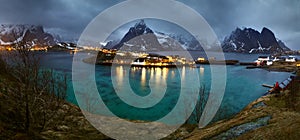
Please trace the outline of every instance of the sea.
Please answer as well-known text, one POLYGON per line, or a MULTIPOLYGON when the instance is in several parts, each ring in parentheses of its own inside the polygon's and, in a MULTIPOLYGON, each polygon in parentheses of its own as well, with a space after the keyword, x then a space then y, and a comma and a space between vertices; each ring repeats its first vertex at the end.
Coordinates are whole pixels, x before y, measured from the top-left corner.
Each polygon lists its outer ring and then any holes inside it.
MULTIPOLYGON (((207 94, 210 94, 212 78, 211 67, 217 68, 221 66, 205 65, 197 65, 197 67, 171 68, 130 68, 127 73, 123 71, 124 67, 122 66, 118 66, 112 71, 112 66, 106 66, 96 65, 95 68, 95 76, 94 74, 99 95, 109 110, 118 117, 126 119, 152 121, 159 119, 163 117, 173 110, 178 101, 179 96, 186 93, 181 93, 182 78, 183 77, 182 72, 188 73, 197 71, 201 84, 196 81, 188 81, 190 84, 201 85, 207 94), (129 86, 136 95, 143 97, 148 96, 152 90, 158 92, 163 92, 164 96, 156 98, 162 98, 157 103, 150 107, 137 108, 123 101, 117 92, 122 92, 122 85, 115 86, 113 83, 114 79, 121 80, 127 76, 129 77, 129 86), (156 90, 152 88, 156 86, 156 90)), ((226 73, 222 74, 226 76, 226 82, 224 94, 219 108, 212 121, 213 122, 232 117, 238 113, 250 103, 262 96, 267 92, 268 88, 262 86, 262 84, 267 84, 271 85, 277 82, 283 81, 292 75, 291 73, 269 71, 262 69, 246 69, 246 66, 234 65, 226 66, 226 73)), ((74 54, 75 55, 89 56, 86 53, 82 52, 75 54, 64 52, 46 52, 41 54, 41 64, 43 68, 51 69, 64 74, 68 77, 67 101, 72 103, 78 105, 78 101, 86 100, 86 105, 82 108, 87 111, 93 111, 92 105, 93 106, 97 105, 97 102, 92 97, 88 98, 88 92, 85 96, 79 97, 74 95, 74 91, 72 79, 72 66, 74 54)), ((241 62, 254 62, 260 54, 224 53, 225 59, 228 60, 238 60, 241 62)), ((206 57, 205 52, 191 51, 190 55, 195 59, 199 57, 206 57)), ((108 115, 100 111, 95 111, 101 115, 108 115)), ((170 54, 170 52, 159 52, 163 54, 170 54)), ((92 64, 86 64, 80 60, 80 62, 87 66, 92 64)), ((80 88, 87 88, 85 84, 80 88)), ((215 56, 220 56, 216 52, 215 56)))

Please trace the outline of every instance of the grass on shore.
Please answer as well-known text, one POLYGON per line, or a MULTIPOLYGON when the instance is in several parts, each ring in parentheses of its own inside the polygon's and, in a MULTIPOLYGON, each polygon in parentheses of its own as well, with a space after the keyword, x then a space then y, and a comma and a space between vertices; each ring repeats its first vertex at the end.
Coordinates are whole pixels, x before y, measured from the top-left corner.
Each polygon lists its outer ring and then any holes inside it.
MULTIPOLYGON (((299 134, 300 127, 300 81, 295 81, 289 85, 288 89, 279 94, 275 94, 269 95, 262 97, 250 104, 242 111, 239 114, 232 118, 227 120, 223 120, 208 126, 206 128, 194 130, 187 138, 188 139, 196 140, 201 139, 210 139, 221 138, 219 136, 227 132, 232 128, 248 123, 254 122, 255 118, 256 120, 265 116, 272 116, 267 125, 266 125, 253 130, 247 131, 243 133, 238 136, 229 138, 230 139, 242 139, 240 140, 249 139, 271 139, 269 140, 278 139, 300 139, 300 132, 299 134), (262 104, 263 102, 264 106, 254 107, 258 104, 262 104)), ((300 76, 299 70, 297 75, 300 76)))
POLYGON ((300 61, 296 62, 272 62, 274 63, 270 66, 265 67, 269 70, 274 71, 292 72, 294 72, 298 70, 300 68, 296 68, 298 67, 295 65, 300 64, 300 61))

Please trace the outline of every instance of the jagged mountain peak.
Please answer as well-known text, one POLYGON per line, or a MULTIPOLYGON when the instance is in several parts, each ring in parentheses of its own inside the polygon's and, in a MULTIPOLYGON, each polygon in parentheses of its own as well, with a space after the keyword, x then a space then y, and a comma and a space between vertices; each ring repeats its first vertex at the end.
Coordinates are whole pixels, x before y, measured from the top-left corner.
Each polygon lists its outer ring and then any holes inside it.
POLYGON ((277 40, 273 32, 269 29, 265 27, 260 32, 254 29, 250 28, 242 28, 244 29, 237 28, 232 32, 230 36, 227 36, 224 40, 222 44, 222 47, 225 52, 232 52, 253 53, 277 53, 289 50, 291 50, 285 46, 283 42, 277 40))
POLYGON ((2 24, 0 27, 0 45, 4 46, 7 45, 11 45, 21 41, 25 42, 32 45, 47 46, 56 44, 55 43, 55 41, 52 35, 48 33, 45 33, 44 30, 43 26, 39 25, 19 24, 2 24))
POLYGON ((133 50, 135 47, 135 50, 148 51, 153 51, 166 50, 164 51, 173 50, 203 50, 202 46, 201 45, 196 38, 191 35, 187 35, 186 33, 180 34, 168 33, 164 33, 160 31, 155 31, 148 27, 145 21, 144 20, 140 20, 131 27, 129 29, 126 34, 122 37, 118 43, 114 43, 117 41, 110 41, 104 46, 102 47, 106 48, 110 48, 117 49, 124 48, 120 50, 124 50, 125 47, 128 50, 133 50))
POLYGON ((276 39, 274 33, 269 29, 265 27, 264 26, 261 32, 261 35, 265 37, 268 37, 268 39, 272 39, 274 42, 276 39))
POLYGON ((269 29, 267 27, 263 27, 261 33, 266 32, 272 33, 273 35, 273 32, 269 29))
POLYGON ((148 27, 143 19, 141 20, 135 24, 134 28, 137 32, 137 34, 142 34, 153 33, 153 31, 148 27))
POLYGON ((129 30, 124 36, 118 44, 113 47, 114 49, 118 49, 124 45, 124 43, 125 43, 136 37, 146 34, 154 33, 148 26, 147 28, 146 22, 145 24, 144 20, 141 20, 134 25, 134 26, 129 29, 129 30))
POLYGON ((147 27, 146 24, 143 19, 141 20, 140 21, 136 23, 134 27, 137 28, 144 28, 145 29, 147 27))
MULTIPOLYGON (((161 32, 155 32, 147 26, 147 25, 144 20, 139 20, 134 26, 130 27, 128 31, 119 42, 115 45, 112 48, 129 51, 156 51, 160 51, 165 50, 163 51, 170 50, 184 50, 183 45, 174 40, 173 38, 161 32)), ((113 44, 111 40, 109 44, 108 42, 104 47, 107 48, 111 48, 111 47, 109 47, 113 44)))

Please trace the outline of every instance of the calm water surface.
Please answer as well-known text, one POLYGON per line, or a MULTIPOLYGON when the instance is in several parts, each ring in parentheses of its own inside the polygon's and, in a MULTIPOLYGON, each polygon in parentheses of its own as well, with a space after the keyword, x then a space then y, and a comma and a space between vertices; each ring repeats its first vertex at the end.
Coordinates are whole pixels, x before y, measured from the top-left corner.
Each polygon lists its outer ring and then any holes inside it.
MULTIPOLYGON (((206 91, 209 91, 211 79, 210 66, 208 65, 200 65, 196 68, 187 67, 178 69, 174 68, 132 68, 124 72, 124 67, 120 66, 115 68, 117 69, 112 71, 110 66, 96 66, 95 69, 96 74, 95 76, 98 89, 102 99, 110 110, 115 114, 120 117, 128 119, 151 120, 156 120, 167 114, 175 105, 180 94, 180 72, 198 71, 201 84, 205 86, 206 91), (116 94, 116 90, 121 90, 118 88, 113 88, 112 79, 122 80, 125 76, 129 76, 129 80, 130 86, 135 93, 140 96, 147 96, 151 91, 149 83, 153 86, 165 88, 165 86, 161 86, 165 83, 166 87, 166 93, 161 101, 152 107, 144 109, 133 107, 123 102, 116 94)), ((214 119, 214 121, 230 117, 242 110, 244 107, 264 94, 268 89, 261 86, 264 83, 269 84, 273 84, 277 81, 281 82, 292 74, 283 72, 271 72, 260 69, 246 69, 245 66, 227 66, 227 79, 224 97, 220 108, 214 119)), ((71 77, 72 71, 72 65, 73 55, 68 53, 60 52, 49 52, 44 54, 41 60, 43 67, 50 68, 64 73, 71 77)), ((251 55, 247 54, 226 53, 225 55, 226 59, 234 59, 246 62, 252 62, 260 55, 256 54, 251 55)), ((87 100, 86 110, 94 110, 90 108, 90 104, 98 104, 93 102, 93 98, 87 99, 76 99, 73 91, 71 78, 68 82, 68 101, 77 104, 77 100, 87 100)), ((200 56, 204 57, 204 53, 194 51, 190 54, 195 58, 200 56)))

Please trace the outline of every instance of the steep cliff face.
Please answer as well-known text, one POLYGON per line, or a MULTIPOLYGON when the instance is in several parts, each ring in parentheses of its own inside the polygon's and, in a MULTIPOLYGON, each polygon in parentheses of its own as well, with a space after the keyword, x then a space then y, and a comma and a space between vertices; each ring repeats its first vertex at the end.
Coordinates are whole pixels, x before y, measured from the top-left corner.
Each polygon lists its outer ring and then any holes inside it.
POLYGON ((109 48, 118 49, 126 51, 145 51, 143 52, 152 51, 161 51, 180 50, 184 50, 183 45, 171 37, 163 33, 157 32, 155 32, 147 26, 143 19, 141 20, 134 25, 136 26, 131 27, 121 40, 121 41, 116 44, 117 45, 112 45, 115 43, 112 41, 107 43, 104 47, 109 48))
MULTIPOLYGON (((112 47, 115 49, 119 49, 124 45, 129 47, 137 45, 136 43, 138 43, 136 39, 135 44, 130 44, 127 42, 135 38, 143 35, 147 35, 147 37, 150 37, 145 39, 148 40, 157 45, 158 41, 157 40, 153 34, 153 31, 149 28, 147 26, 144 21, 144 20, 139 21, 141 22, 136 23, 134 27, 131 27, 127 33, 124 36, 119 43, 112 47)), ((142 37, 141 39, 143 39, 142 37)), ((145 43, 144 45, 146 45, 145 43)))
POLYGON ((10 25, 6 24, 8 25, 0 25, 0 45, 4 45, 3 46, 7 45, 11 45, 20 41, 26 42, 26 43, 30 45, 47 46, 53 45, 55 44, 55 40, 53 36, 51 34, 44 32, 44 28, 42 26, 28 25, 10 25))
POLYGON ((231 35, 225 38, 222 44, 222 47, 225 52, 232 52, 253 53, 279 53, 281 52, 291 50, 285 46, 283 42, 279 40, 277 42, 277 40, 273 32, 267 28, 264 27, 261 32, 259 32, 251 28, 246 28, 242 29, 238 28, 234 31, 231 34, 231 35))

